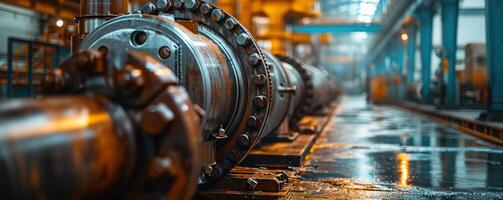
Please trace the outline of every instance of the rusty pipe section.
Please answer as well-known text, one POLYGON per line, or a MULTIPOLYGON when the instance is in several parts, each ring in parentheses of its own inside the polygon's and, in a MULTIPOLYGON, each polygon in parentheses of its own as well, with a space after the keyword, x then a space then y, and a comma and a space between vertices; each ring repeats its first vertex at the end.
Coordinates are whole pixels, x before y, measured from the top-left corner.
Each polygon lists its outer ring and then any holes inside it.
POLYGON ((308 114, 314 114, 321 109, 331 102, 336 95, 333 89, 333 84, 329 78, 328 72, 322 69, 310 65, 304 64, 303 67, 305 67, 309 74, 311 78, 312 88, 307 92, 312 92, 313 100, 308 106, 308 114))
POLYGON ((86 36, 89 33, 110 19, 118 16, 123 15, 129 12, 129 0, 80 0, 80 15, 75 18, 75 19, 78 24, 78 33, 71 36, 71 51, 76 53, 81 42, 86 36))
POLYGON ((86 34, 92 31, 97 27, 102 24, 107 20, 127 13, 129 9, 128 0, 80 0, 80 15, 77 19, 79 20, 79 34, 86 34))
POLYGON ((128 0, 80 0, 80 16, 83 17, 113 17, 118 16, 124 14, 128 12, 128 0))
POLYGON ((0 106, 0 178, 0 199, 59 199, 68 197, 82 199, 105 197, 118 192, 125 187, 132 177, 136 159, 136 140, 131 122, 123 109, 100 97, 81 95, 83 96, 48 98, 33 100, 18 100, 3 102, 0 106))
POLYGON ((283 67, 290 69, 296 69, 290 74, 303 82, 297 87, 299 88, 296 94, 296 101, 292 106, 294 107, 292 116, 289 120, 291 125, 296 124, 300 119, 306 115, 319 114, 325 106, 336 99, 338 95, 338 90, 334 82, 330 80, 328 72, 324 70, 304 63, 298 59, 293 57, 278 55, 278 59, 282 62, 283 67))
POLYGON ((189 99, 185 90, 177 84, 177 79, 169 69, 145 54, 134 52, 119 54, 103 50, 88 50, 75 53, 58 68, 50 71, 44 81, 44 87, 50 95, 64 95, 59 97, 49 97, 27 100, 12 100, 0 103, 0 185, 0 199, 151 199, 155 198, 178 199, 191 199, 197 187, 197 180, 200 170, 200 153, 199 145, 201 134, 200 121, 204 112, 198 112, 189 99))
POLYGON ((267 52, 263 52, 270 67, 272 74, 272 86, 273 98, 271 115, 267 122, 267 133, 270 135, 278 132, 281 123, 288 123, 289 127, 295 128, 299 119, 306 115, 319 114, 332 101, 337 97, 335 84, 329 78, 328 72, 322 69, 306 64, 295 58, 286 56, 275 56, 267 52))

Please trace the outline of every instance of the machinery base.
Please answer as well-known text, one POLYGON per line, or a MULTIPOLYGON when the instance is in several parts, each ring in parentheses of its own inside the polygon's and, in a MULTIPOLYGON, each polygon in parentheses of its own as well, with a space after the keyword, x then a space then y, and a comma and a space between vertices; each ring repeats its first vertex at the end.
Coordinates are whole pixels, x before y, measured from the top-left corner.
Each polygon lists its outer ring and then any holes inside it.
POLYGON ((217 200, 224 199, 234 199, 238 200, 243 199, 254 199, 267 200, 284 199, 287 195, 289 191, 288 182, 288 178, 294 175, 289 173, 294 173, 280 170, 263 169, 259 168, 236 167, 230 171, 230 173, 223 178, 219 180, 209 188, 205 188, 198 191, 196 199, 207 199, 211 200, 213 199, 217 200))
POLYGON ((323 116, 305 116, 299 123, 299 130, 300 134, 292 141, 287 140, 272 142, 265 141, 254 149, 241 164, 242 166, 257 167, 279 168, 298 167, 302 165, 305 157, 309 152, 318 134, 319 134, 332 118, 334 112, 337 104, 333 104, 326 108, 327 115, 323 116))
POLYGON ((250 152, 246 159, 237 167, 231 170, 230 173, 207 188, 202 188, 198 191, 196 199, 253 199, 266 200, 283 199, 287 198, 290 193, 291 186, 288 181, 288 177, 294 177, 297 172, 291 169, 291 167, 300 167, 310 150, 319 134, 333 117, 337 103, 334 103, 327 108, 327 115, 323 116, 307 116, 303 118, 299 124, 303 127, 309 127, 306 131, 302 129, 298 132, 280 134, 264 141, 258 146, 250 152))
POLYGON ((250 153, 247 157, 241 164, 242 166, 259 167, 283 168, 292 167, 296 167, 301 166, 302 162, 314 143, 316 136, 311 134, 300 134, 294 141, 290 142, 282 142, 268 143, 262 144, 254 149, 250 153))
POLYGON ((299 134, 298 132, 288 132, 284 133, 281 133, 266 137, 262 140, 262 142, 267 143, 284 142, 292 142, 296 140, 298 138, 299 134))

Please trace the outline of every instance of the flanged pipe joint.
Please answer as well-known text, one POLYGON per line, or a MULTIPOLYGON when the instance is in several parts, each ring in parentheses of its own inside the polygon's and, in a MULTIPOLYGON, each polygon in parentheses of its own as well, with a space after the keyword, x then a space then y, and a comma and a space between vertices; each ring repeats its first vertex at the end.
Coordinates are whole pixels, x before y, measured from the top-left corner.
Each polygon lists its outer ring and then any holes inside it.
POLYGON ((288 62, 262 51, 249 31, 233 17, 212 4, 197 0, 159 0, 144 4, 141 10, 111 19, 87 34, 80 44, 80 49, 103 49, 120 52, 129 51, 144 52, 170 68, 179 79, 179 84, 184 86, 193 102, 201 107, 207 113, 202 132, 203 169, 199 182, 204 183, 221 176, 238 164, 261 139, 271 133, 287 120, 294 125, 302 116, 327 103, 325 96, 331 96, 325 92, 326 76, 318 70, 303 64, 288 62))

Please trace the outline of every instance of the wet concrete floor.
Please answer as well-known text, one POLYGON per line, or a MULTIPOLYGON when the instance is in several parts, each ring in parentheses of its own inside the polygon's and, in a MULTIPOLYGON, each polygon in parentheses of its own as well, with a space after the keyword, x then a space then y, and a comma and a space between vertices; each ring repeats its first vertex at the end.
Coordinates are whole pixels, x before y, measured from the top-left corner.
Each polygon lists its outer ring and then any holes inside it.
POLYGON ((371 106, 366 104, 364 97, 344 97, 339 107, 336 116, 318 139, 307 159, 304 167, 299 169, 300 175, 293 183, 290 199, 503 199, 503 147, 488 143, 433 121, 421 115, 387 106, 371 106))

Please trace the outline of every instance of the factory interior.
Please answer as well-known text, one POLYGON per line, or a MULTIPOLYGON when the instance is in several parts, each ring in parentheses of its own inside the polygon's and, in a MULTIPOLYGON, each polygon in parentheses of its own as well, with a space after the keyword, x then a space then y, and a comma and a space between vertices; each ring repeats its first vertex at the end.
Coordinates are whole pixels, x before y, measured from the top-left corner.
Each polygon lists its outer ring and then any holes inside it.
POLYGON ((0 164, 0 199, 216 199, 296 200, 341 199, 503 199, 503 22, 503 0, 42 0, 0 0, 0 164))

